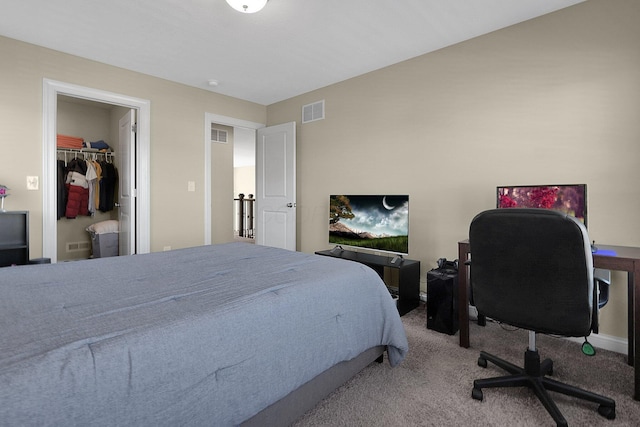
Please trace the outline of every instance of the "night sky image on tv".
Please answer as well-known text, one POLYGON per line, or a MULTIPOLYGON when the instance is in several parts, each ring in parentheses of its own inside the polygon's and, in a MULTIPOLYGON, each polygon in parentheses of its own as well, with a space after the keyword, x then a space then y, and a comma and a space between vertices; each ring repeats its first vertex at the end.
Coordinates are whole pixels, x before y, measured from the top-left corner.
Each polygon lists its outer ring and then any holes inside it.
POLYGON ((330 199, 330 215, 329 219, 330 243, 350 245, 401 253, 408 253, 408 232, 409 224, 408 209, 409 199, 408 195, 332 195, 330 199))

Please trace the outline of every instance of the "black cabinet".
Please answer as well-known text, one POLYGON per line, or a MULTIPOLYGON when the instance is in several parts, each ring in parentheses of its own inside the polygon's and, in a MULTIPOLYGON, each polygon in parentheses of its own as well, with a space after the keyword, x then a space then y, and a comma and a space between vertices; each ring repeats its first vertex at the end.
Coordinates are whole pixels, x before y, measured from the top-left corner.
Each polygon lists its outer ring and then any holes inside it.
POLYGON ((29 223, 29 216, 27 211, 8 211, 4 212, 0 212, 0 267, 29 264, 29 235, 28 231, 29 223))
POLYGON ((401 316, 418 307, 420 302, 419 295, 420 265, 419 261, 389 257, 359 252, 344 250, 327 250, 315 252, 316 254, 349 260, 361 263, 368 266, 377 272, 392 293, 398 295, 398 310, 401 316))

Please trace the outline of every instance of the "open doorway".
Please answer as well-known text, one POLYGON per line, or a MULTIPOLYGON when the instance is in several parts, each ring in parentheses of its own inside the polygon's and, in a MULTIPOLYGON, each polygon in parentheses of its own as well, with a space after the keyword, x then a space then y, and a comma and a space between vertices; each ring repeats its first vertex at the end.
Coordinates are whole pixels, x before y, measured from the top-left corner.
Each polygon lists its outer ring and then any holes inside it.
POLYGON ((233 231, 235 240, 254 243, 255 235, 255 185, 256 181, 255 170, 255 149, 256 133, 255 129, 251 129, 236 127, 233 130, 233 156, 234 180, 233 184, 234 190, 234 224, 233 231))
POLYGON ((255 130, 256 169, 255 244, 279 247, 296 251, 296 170, 296 123, 292 122, 266 127, 260 124, 209 113, 205 113, 204 145, 205 161, 205 211, 204 238, 205 244, 218 243, 225 243, 233 240, 232 230, 233 212, 232 205, 227 202, 233 199, 233 182, 230 186, 226 181, 232 180, 232 157, 227 149, 223 156, 212 155, 211 131, 212 123, 255 130), (220 204, 215 204, 212 197, 214 190, 213 176, 214 159, 223 172, 215 175, 221 179, 215 182, 216 196, 220 191, 224 197, 220 204), (222 232, 216 233, 211 232, 214 224, 222 232), (220 156, 229 159, 220 163, 220 156), (223 224, 229 220, 229 225, 223 224))
POLYGON ((228 207, 232 212, 231 222, 224 218, 218 218, 212 222, 212 241, 228 241, 231 232, 234 241, 242 241, 248 243, 254 243, 255 213, 255 147, 256 133, 255 129, 228 126, 220 123, 212 123, 210 131, 211 137, 211 157, 212 173, 211 190, 212 206, 216 206, 216 211, 222 213, 228 207), (228 169, 232 164, 232 170, 228 169))
POLYGON ((137 140, 135 146, 135 164, 131 171, 131 179, 136 185, 134 194, 136 206, 135 218, 132 218, 132 230, 135 235, 135 243, 130 253, 146 253, 150 251, 150 225, 149 168, 150 158, 149 154, 150 136, 150 101, 80 86, 44 79, 43 84, 43 222, 43 257, 50 258, 53 263, 58 261, 57 199, 57 115, 58 97, 73 98, 135 110, 137 123, 137 140))
MULTIPOLYGON (((238 226, 234 206, 235 201, 240 193, 255 195, 255 150, 256 130, 262 128, 264 124, 214 114, 205 113, 205 139, 204 143, 205 155, 205 186, 204 190, 205 202, 205 213, 204 236, 205 244, 222 243, 233 240, 238 226), (224 154, 216 156, 213 152, 213 146, 221 141, 213 141, 211 134, 212 130, 217 128, 229 132, 232 140, 232 146, 224 154), (215 167, 234 169, 231 175, 233 182, 229 186, 229 191, 225 192, 227 186, 217 182, 214 188, 212 180, 215 167), (223 231, 216 230, 216 227, 224 227, 223 231), (236 175, 236 165, 240 168, 236 175), (221 159, 225 164, 219 163, 221 159)), ((224 145, 219 145, 218 148, 224 149, 224 145)))

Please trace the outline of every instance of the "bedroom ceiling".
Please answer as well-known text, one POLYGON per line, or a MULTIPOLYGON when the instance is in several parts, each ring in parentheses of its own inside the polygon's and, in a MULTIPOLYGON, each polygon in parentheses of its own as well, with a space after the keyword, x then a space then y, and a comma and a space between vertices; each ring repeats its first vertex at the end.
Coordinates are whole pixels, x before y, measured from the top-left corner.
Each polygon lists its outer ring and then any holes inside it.
POLYGON ((585 1, 575 0, 270 0, 263 10, 254 14, 243 14, 234 10, 223 0, 1 0, 0 35, 218 93, 267 105, 405 60, 585 1), (217 80, 218 86, 209 86, 209 80, 217 80))

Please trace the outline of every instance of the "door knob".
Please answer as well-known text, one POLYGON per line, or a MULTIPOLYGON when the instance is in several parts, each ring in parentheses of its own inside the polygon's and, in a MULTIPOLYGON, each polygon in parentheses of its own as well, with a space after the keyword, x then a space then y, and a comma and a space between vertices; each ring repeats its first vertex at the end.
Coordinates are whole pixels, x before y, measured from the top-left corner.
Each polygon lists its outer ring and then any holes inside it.
POLYGON ((289 203, 288 202, 287 207, 292 208, 296 206, 296 204, 294 203, 289 203))

